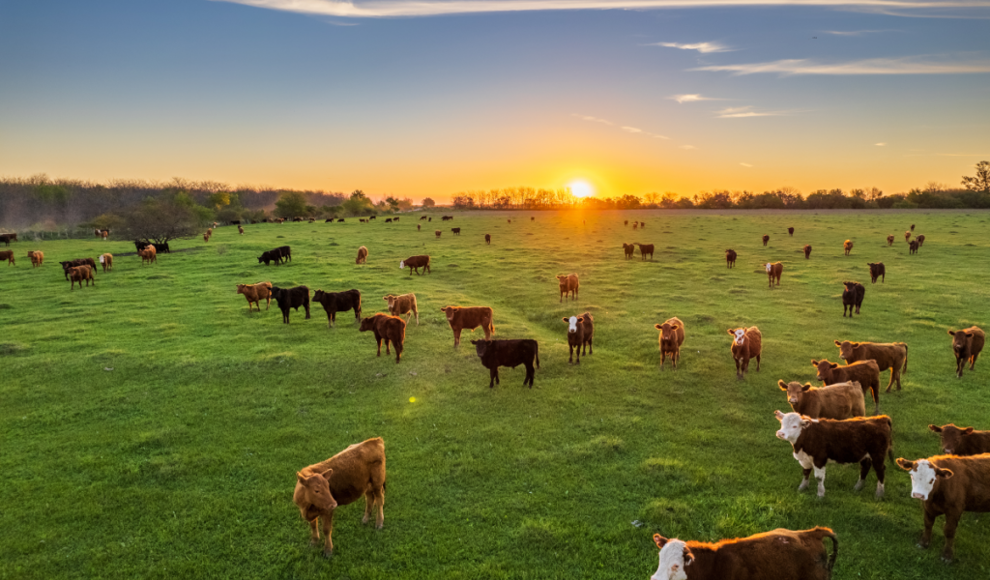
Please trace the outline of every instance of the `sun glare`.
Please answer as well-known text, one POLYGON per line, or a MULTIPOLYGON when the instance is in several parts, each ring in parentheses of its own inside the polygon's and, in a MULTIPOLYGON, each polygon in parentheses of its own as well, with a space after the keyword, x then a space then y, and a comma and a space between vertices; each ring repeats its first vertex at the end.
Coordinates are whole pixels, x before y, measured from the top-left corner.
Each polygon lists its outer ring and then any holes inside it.
POLYGON ((581 198, 592 196, 594 193, 594 188, 588 182, 581 180, 575 180, 568 184, 572 194, 576 197, 581 198))

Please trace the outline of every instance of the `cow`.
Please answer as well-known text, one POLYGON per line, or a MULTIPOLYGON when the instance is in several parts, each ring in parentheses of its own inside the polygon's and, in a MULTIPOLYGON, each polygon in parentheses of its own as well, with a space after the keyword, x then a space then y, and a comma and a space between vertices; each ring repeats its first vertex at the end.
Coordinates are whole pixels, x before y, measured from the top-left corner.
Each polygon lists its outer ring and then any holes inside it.
POLYGON ((533 387, 535 375, 534 364, 535 359, 535 368, 540 368, 538 341, 529 339, 489 340, 471 340, 484 367, 488 368, 490 372, 490 388, 494 388, 494 384, 500 384, 498 367, 503 366, 514 368, 522 363, 526 369, 526 375, 523 386, 533 387))
POLYGON ((417 224, 417 231, 421 231, 421 225, 419 224, 417 224))
POLYGON ((356 260, 356 264, 366 264, 368 253, 368 249, 364 246, 359 246, 356 260))
POLYGON ((925 240, 925 235, 917 235, 916 239, 919 248, 922 247, 925 240))
POLYGON ((290 308, 294 308, 298 313, 298 309, 301 305, 305 310, 305 319, 310 319, 310 304, 309 287, 302 285, 290 288, 271 287, 271 297, 275 299, 282 313, 284 323, 289 325, 290 313, 290 308))
POLYGON ((156 253, 170 253, 170 248, 168 242, 161 243, 153 243, 152 245, 155 247, 156 253))
POLYGON ((945 524, 943 528, 945 543, 941 558, 948 563, 954 558, 954 543, 957 526, 964 512, 990 512, 990 488, 987 484, 990 479, 990 453, 972 456, 940 455, 913 461, 897 458, 897 465, 910 473, 912 484, 912 497, 923 501, 924 529, 918 545, 925 550, 929 547, 933 527, 938 516, 945 515, 945 524))
POLYGON ((895 240, 895 236, 892 235, 888 235, 887 237, 888 247, 891 247, 895 240))
POLYGON ((635 221, 633 223, 633 230, 637 230, 638 228, 638 223, 639 222, 635 221))
POLYGON ((431 222, 432 222, 432 217, 428 217, 428 223, 431 222))
POLYGON ((725 249, 725 256, 727 264, 727 268, 733 268, 737 259, 737 251, 730 249, 725 249))
POLYGON ((484 237, 487 246, 491 244, 491 235, 486 233, 484 237))
POLYGON ((803 248, 804 254, 806 259, 810 259, 810 255, 812 251, 812 246, 810 245, 805 245, 803 248))
POLYGON ((333 223, 334 221, 334 219, 332 218, 327 218, 324 223, 333 223))
POLYGON ((781 528, 747 537, 708 543, 665 538, 655 533, 652 538, 659 549, 659 567, 649 580, 682 580, 695 579, 728 580, 830 580, 837 555, 837 537, 830 528, 817 527, 809 530, 794 531, 781 528), (823 541, 827 537, 832 540, 832 554, 828 554, 823 541))
POLYGON ((451 231, 453 235, 460 235, 461 229, 461 228, 457 227, 459 228, 452 228, 451 231))
POLYGON ((88 287, 91 280, 95 288, 95 279, 93 275, 93 269, 87 265, 83 265, 79 266, 75 266, 68 269, 68 276, 70 280, 70 291, 74 289, 74 285, 77 281, 82 289, 82 280, 86 280, 86 286, 88 287))
POLYGON ((963 371, 967 362, 970 362, 970 370, 972 371, 985 343, 985 332, 977 326, 958 331, 948 330, 948 334, 953 337, 952 344, 953 351, 956 358, 957 366, 956 373, 958 378, 963 377, 963 371))
POLYGON ((83 258, 81 259, 76 259, 69 261, 60 262, 65 274, 65 279, 68 280, 69 270, 72 267, 84 265, 89 265, 95 274, 96 270, 96 262, 91 258, 83 258))
POLYGON ((280 265, 284 261, 291 261, 291 246, 281 246, 265 252, 258 258, 258 262, 260 263, 264 262, 267 267, 270 261, 274 261, 276 265, 280 265))
POLYGON ((345 218, 338 218, 336 221, 337 223, 341 223, 345 222, 345 218))
POLYGON ((155 245, 149 244, 145 249, 138 252, 138 254, 142 260, 142 266, 146 261, 149 265, 156 262, 157 262, 157 251, 155 245))
POLYGON ((624 220, 624 226, 628 226, 629 222, 628 220, 624 220))
POLYGON ((28 251, 27 256, 31 261, 33 267, 39 267, 43 265, 44 257, 44 252, 37 250, 33 251, 28 251))
MULTIPOLYGON (((580 358, 583 354, 587 354, 588 348, 592 345, 593 337, 593 318, 590 312, 586 312, 581 315, 561 318, 568 326, 568 333, 567 335, 570 355, 569 358, 569 363, 574 362, 573 358, 575 347, 577 350, 577 360, 576 364, 580 364, 580 358)), ((593 348, 591 351, 593 355, 593 348)))
POLYGON ((105 273, 113 268, 113 255, 109 253, 105 253, 99 256, 99 261, 102 266, 103 272, 105 273))
POLYGON ((399 269, 410 268, 409 275, 411 276, 414 270, 417 275, 421 275, 418 268, 423 268, 427 273, 431 273, 430 262, 430 255, 415 255, 400 261, 399 269))
POLYGON ((419 325, 418 307, 416 297, 414 293, 399 295, 388 294, 382 298, 387 302, 389 314, 393 316, 400 316, 404 314, 408 314, 405 320, 407 324, 412 318, 414 314, 418 325, 419 325))
POLYGON ((373 215, 368 218, 370 222, 371 220, 375 220, 378 218, 374 215, 373 215))
POLYGON ((844 254, 845 256, 849 256, 853 248, 853 243, 851 240, 847 239, 843 244, 844 250, 844 254))
POLYGON ((99 230, 99 235, 103 240, 107 240, 110 233, 111 232, 107 229, 101 229, 103 230, 99 230))
POLYGON ((819 361, 812 359, 810 364, 817 369, 817 379, 823 382, 827 386, 850 382, 855 382, 861 385, 865 398, 867 392, 871 392, 875 405, 874 414, 879 414, 880 369, 875 360, 865 360, 842 366, 824 359, 819 361))
POLYGON ((242 221, 238 220, 231 220, 229 223, 232 225, 240 225, 242 221))
POLYGON ((13 250, 6 250, 4 251, 0 251, 0 261, 7 260, 8 262, 8 266, 16 265, 15 256, 13 250))
POLYGON ((326 312, 328 319, 328 328, 335 327, 336 313, 353 309, 355 315, 356 323, 360 323, 362 306, 361 301, 362 300, 360 291, 356 289, 339 292, 325 292, 319 289, 313 294, 313 301, 320 303, 326 312))
POLYGON ((674 368, 676 371, 680 348, 684 341, 685 335, 684 323, 676 317, 672 317, 662 324, 655 324, 656 329, 660 330, 659 341, 659 348, 661 356, 660 368, 662 371, 667 354, 669 354, 674 368))
POLYGON ((421 216, 419 219, 420 221, 428 219, 427 218, 427 216, 421 216))
MULTIPOLYGON (((238 230, 240 235, 242 235, 244 234, 244 230, 242 226, 240 225, 238 225, 238 230)), ((312 219, 311 217, 311 221, 313 221, 312 219)))
POLYGON ((567 275, 557 275, 556 278, 559 284, 560 298, 559 303, 561 303, 564 296, 570 294, 571 300, 576 300, 579 292, 579 280, 577 274, 573 273, 567 275))
POLYGON ((0 234, 0 241, 4 242, 7 247, 9 247, 11 241, 18 241, 17 234, 15 233, 10 233, 6 234, 0 234))
POLYGON ((295 222, 302 222, 304 218, 296 216, 298 217, 294 217, 292 221, 295 222))
POLYGON ((639 222, 640 228, 646 229, 645 228, 645 222, 641 221, 639 222))
POLYGON ((386 218, 385 221, 385 223, 392 223, 392 219, 390 218, 386 218))
POLYGON ((203 237, 204 242, 209 242, 210 239, 210 235, 207 233, 205 233, 204 232, 203 237))
POLYGON ((905 240, 906 242, 910 240, 911 235, 911 231, 905 231, 904 234, 905 240))
POLYGON ((136 251, 139 252, 143 250, 149 245, 150 245, 150 242, 143 241, 135 239, 133 243, 134 243, 136 251))
POLYGON ((770 238, 770 236, 766 234, 765 233, 762 237, 763 247, 767 246, 770 238))
POLYGON ((765 263, 765 269, 768 275, 769 283, 771 290, 774 286, 774 282, 776 279, 776 285, 779 286, 783 269, 783 265, 780 261, 775 263, 765 263))
POLYGON ((634 255, 635 249, 635 244, 629 244, 623 243, 623 248, 626 259, 631 259, 634 255))
POLYGON ((743 379, 746 372, 748 372, 749 362, 751 358, 755 358, 757 362, 757 371, 760 371, 762 347, 762 334, 758 327, 754 326, 749 328, 743 327, 727 330, 728 334, 734 337, 730 349, 731 353, 736 365, 737 373, 737 379, 743 379))
POLYGON ((332 555, 333 549, 332 537, 334 512, 337 507, 351 503, 365 496, 366 506, 362 523, 367 524, 376 506, 377 510, 375 525, 376 529, 382 529, 384 520, 383 512, 386 477, 386 461, 383 438, 376 437, 348 447, 343 451, 322 462, 305 467, 296 474, 297 478, 293 495, 293 501, 299 509, 302 518, 309 524, 311 536, 310 545, 319 545, 318 520, 322 520, 322 528, 325 538, 323 554, 328 557, 332 555))
POLYGON ((535 221, 535 217, 533 216, 531 216, 531 221, 535 221))
POLYGON ((919 244, 917 240, 913 240, 909 242, 909 255, 916 254, 919 248, 919 244))
POLYGON ((889 393, 894 382, 897 382, 897 390, 901 391, 901 374, 907 372, 908 345, 902 342, 892 343, 881 343, 840 341, 834 340, 835 345, 840 348, 840 357, 849 364, 859 361, 875 360, 880 372, 891 369, 890 381, 887 386, 885 392, 889 393))
POLYGON ((253 312, 252 303, 258 306, 260 313, 260 299, 266 299, 266 310, 270 309, 272 283, 269 281, 252 284, 236 284, 236 294, 243 294, 248 302, 249 308, 249 312, 253 312))
POLYGON ((373 331, 378 346, 377 357, 381 355, 380 351, 383 340, 386 346, 386 355, 390 354, 389 343, 396 350, 396 364, 400 363, 404 342, 406 323, 401 318, 380 313, 377 313, 373 316, 361 319, 359 331, 364 332, 369 330, 373 331))
POLYGON ((641 256, 641 261, 644 260, 646 255, 649 253, 651 261, 653 260, 654 248, 654 244, 644 244, 636 243, 635 245, 639 247, 640 252, 641 256))
POLYGON ((507 223, 511 224, 512 223, 511 218, 508 218, 507 221, 507 223))
POLYGON ((854 488, 857 492, 862 488, 871 467, 876 471, 878 482, 875 497, 882 498, 884 494, 885 464, 886 455, 893 461, 892 442, 892 423, 890 417, 885 415, 866 418, 862 417, 842 420, 814 419, 795 413, 783 413, 778 410, 774 414, 782 424, 775 436, 792 444, 794 457, 803 468, 803 479, 797 491, 807 488, 812 468, 818 481, 818 497, 825 497, 824 481, 826 473, 825 466, 830 461, 841 464, 860 463, 860 477, 854 488))
POLYGON ((880 278, 882 283, 886 282, 885 281, 885 265, 881 262, 876 263, 867 263, 870 270, 871 279, 871 283, 875 284, 876 280, 880 278))
POLYGON ((368 220, 364 218, 359 218, 359 223, 368 223, 368 220))
POLYGON ((943 453, 948 455, 969 456, 990 453, 990 431, 975 431, 973 427, 958 427, 951 423, 943 426, 929 424, 929 429, 933 432, 940 434, 940 447, 943 453))
POLYGON ((441 307, 440 311, 444 312, 454 336, 454 348, 459 347, 460 337, 463 328, 472 331, 480 326, 484 332, 486 340, 490 340, 495 331, 493 321, 493 308, 485 306, 475 307, 448 306, 441 307))
POLYGON ((911 224, 910 227, 910 231, 912 231, 912 233, 915 229, 915 224, 911 224))
POLYGON ((842 300, 844 307, 843 317, 845 317, 847 309, 850 319, 853 315, 853 310, 855 307, 855 313, 859 315, 865 292, 865 287, 860 283, 853 281, 843 281, 844 289, 842 295, 842 300))
POLYGON ((435 230, 435 238, 439 240, 441 236, 442 232, 441 230, 435 230))
POLYGON ((787 229, 789 236, 793 236, 794 232, 794 227, 788 227, 787 229))
POLYGON ((781 390, 787 393, 789 403, 794 412, 813 419, 822 418, 840 420, 856 417, 866 416, 865 407, 865 399, 862 387, 858 382, 848 382, 817 388, 808 383, 802 386, 799 382, 786 383, 780 379, 777 384, 781 390))

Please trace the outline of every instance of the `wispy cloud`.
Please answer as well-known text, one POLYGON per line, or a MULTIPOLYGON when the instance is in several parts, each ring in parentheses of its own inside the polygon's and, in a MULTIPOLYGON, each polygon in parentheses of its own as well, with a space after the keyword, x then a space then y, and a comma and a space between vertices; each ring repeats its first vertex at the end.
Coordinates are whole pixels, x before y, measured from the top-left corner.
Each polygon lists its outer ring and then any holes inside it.
MULTIPOLYGON (((670 138, 666 136, 650 132, 637 127, 629 126, 618 126, 622 131, 632 134, 639 134, 665 140, 669 140, 670 138)), ((616 126, 616 124, 608 120, 592 116, 577 114, 575 113, 571 115, 584 121, 597 123, 610 126, 616 126)))
POLYGON ((740 162, 739 165, 740 165, 747 168, 751 168, 754 166, 752 165, 744 162, 740 162))
POLYGON ((884 142, 881 142, 873 144, 878 147, 883 147, 887 145, 888 144, 884 142))
POLYGON ((826 34, 830 35, 843 36, 854 37, 863 36, 869 34, 888 32, 888 30, 865 30, 843 31, 836 31, 821 31, 820 34, 826 34))
POLYGON ((622 126, 621 129, 627 132, 632 133, 642 133, 643 131, 644 130, 634 127, 626 126, 622 126))
POLYGON ((976 61, 959 61, 937 60, 926 57, 907 57, 903 58, 881 58, 842 62, 826 63, 805 59, 791 59, 760 63, 725 65, 711 65, 690 69, 696 71, 730 72, 735 75, 764 74, 777 74, 782 76, 797 75, 915 75, 938 74, 975 74, 990 73, 990 60, 976 61))
POLYGON ((743 106, 741 107, 728 107, 717 112, 717 118, 744 118, 757 117, 780 116, 790 114, 786 111, 754 111, 752 106, 743 106))
POLYGON ((714 53, 731 51, 732 49, 714 42, 706 42, 685 44, 668 42, 662 42, 658 43, 653 43, 643 46, 659 46, 684 50, 695 50, 701 53, 714 53))
POLYGON ((990 0, 426 0, 413 2, 400 0, 215 0, 251 6, 259 8, 309 14, 353 18, 376 18, 430 16, 453 14, 575 10, 636 10, 674 8, 695 8, 737 6, 822 6, 850 9, 890 11, 960 8, 990 8, 990 0))
POLYGON ((680 104, 694 102, 704 101, 723 100, 718 98, 708 97, 703 96, 699 94, 683 94, 679 95, 674 95, 668 98, 676 101, 676 102, 680 104))
POLYGON ((613 125, 613 123, 607 120, 590 116, 583 115, 577 114, 572 115, 576 117, 585 121, 599 123, 607 125, 613 125))

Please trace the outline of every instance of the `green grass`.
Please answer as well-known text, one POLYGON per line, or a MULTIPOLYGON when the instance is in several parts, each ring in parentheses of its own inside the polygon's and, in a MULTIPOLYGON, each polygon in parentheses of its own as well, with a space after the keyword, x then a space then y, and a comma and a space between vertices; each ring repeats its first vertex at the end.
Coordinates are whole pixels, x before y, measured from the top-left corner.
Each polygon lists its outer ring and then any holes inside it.
POLYGON ((987 212, 613 213, 509 213, 458 214, 452 225, 404 217, 399 224, 265 224, 217 229, 212 241, 181 240, 153 266, 141 266, 138 256, 118 256, 113 273, 96 275, 96 286, 70 292, 57 261, 134 250, 127 241, 16 241, 17 267, 0 266, 0 578, 208 578, 459 579, 644 578, 657 569, 653 532, 698 541, 743 536, 776 528, 834 527, 840 540, 835 578, 981 578, 990 574, 987 515, 967 513, 957 533, 956 564, 941 563, 941 522, 928 552, 915 548, 923 520, 907 474, 889 465, 886 500, 874 500, 875 475, 861 493, 852 492, 859 466, 829 466, 826 499, 795 491, 802 475, 788 445, 776 439, 774 409, 788 410, 777 379, 814 381, 811 358, 838 359, 832 339, 907 341, 911 349, 903 392, 881 395, 882 409, 893 417, 895 454, 913 459, 937 453, 929 422, 990 427, 986 361, 958 381, 946 329, 987 324, 987 212), (308 545, 308 530, 291 500, 295 471, 374 435, 386 440, 388 480, 383 531, 360 525, 363 504, 338 509, 331 561, 308 545), (403 362, 376 356, 373 335, 357 332, 351 313, 342 313, 331 331, 318 303, 310 320, 293 311, 291 325, 283 325, 278 310, 250 314, 234 284, 262 281, 328 290, 361 289, 365 316, 385 309, 384 294, 416 292, 423 324, 408 326, 403 362), (469 340, 483 334, 465 332, 459 351, 439 307, 449 304, 493 306, 497 338, 537 338, 542 348, 534 389, 522 388, 524 368, 502 369, 502 385, 493 390, 469 340), (737 382, 725 329, 756 324, 764 334, 763 370, 737 382), (595 354, 569 367, 563 317, 589 310, 596 316, 595 354), (657 324, 672 315, 686 322, 686 338, 679 370, 658 372, 657 324), (867 285, 861 317, 842 319, 841 282, 852 278, 867 285), (580 301, 558 305, 556 273, 580 274, 580 301), (433 255, 433 274, 410 277, 397 263, 420 252, 433 255), (295 259, 284 267, 257 265, 261 251, 289 243, 295 259), (656 243, 654 262, 624 261, 621 242, 656 243), (918 255, 910 257, 902 233, 912 221, 927 242, 918 255), (762 262, 784 261, 782 286, 769 291, 762 262), (891 280, 871 286, 866 262, 884 261, 891 280), (26 250, 44 250, 45 267, 32 270, 26 250), (723 251, 730 247, 740 252, 736 269, 726 270, 723 251), (371 250, 367 266, 352 263, 360 244, 371 250), (634 233, 623 219, 645 219, 648 228, 634 233), (856 243, 851 257, 842 256, 846 237, 856 243), (800 252, 805 242, 815 246, 810 262, 800 252))

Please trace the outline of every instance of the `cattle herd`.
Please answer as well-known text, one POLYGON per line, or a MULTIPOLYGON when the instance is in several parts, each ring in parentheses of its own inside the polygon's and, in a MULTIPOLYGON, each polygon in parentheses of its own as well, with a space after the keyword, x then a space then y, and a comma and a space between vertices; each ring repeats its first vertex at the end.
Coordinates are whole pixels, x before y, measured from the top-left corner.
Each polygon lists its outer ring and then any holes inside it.
MULTIPOLYGON (((798 490, 806 489, 814 472, 819 498, 824 496, 827 463, 860 464, 860 475, 854 489, 862 489, 871 469, 877 474, 876 497, 883 497, 887 459, 911 474, 912 497, 922 501, 925 528, 918 546, 928 547, 936 518, 945 515, 943 560, 953 559, 955 532, 963 512, 990 512, 990 432, 951 424, 927 426, 940 436, 941 455, 914 460, 893 457, 892 417, 880 414, 880 372, 890 371, 887 394, 896 382, 898 392, 908 363, 908 345, 902 342, 878 343, 834 340, 844 365, 821 359, 810 359, 823 385, 777 380, 793 412, 774 411, 781 426, 775 436, 789 444, 803 474, 798 490), (866 397, 874 400, 873 416, 866 416, 866 397)), ((659 566, 652 580, 685 580, 689 578, 750 579, 829 579, 838 553, 838 537, 831 529, 820 527, 802 531, 779 530, 712 544, 653 536, 659 552, 659 566), (826 537, 833 543, 830 555, 823 541, 826 537)), ((299 470, 293 498, 309 528, 314 545, 320 541, 318 522, 322 520, 325 554, 332 554, 332 521, 334 509, 365 496, 364 524, 374 515, 377 529, 384 522, 385 458, 383 439, 374 438, 351 446, 326 460, 299 470)), ((534 387, 535 369, 540 367, 539 344, 533 339, 495 339, 494 310, 490 306, 442 306, 457 349, 463 330, 483 329, 484 339, 471 341, 483 366, 490 371, 490 389, 500 382, 498 368, 525 366, 524 386, 534 387)), ((397 365, 405 349, 406 327, 413 317, 420 323, 416 294, 384 295, 388 312, 362 318, 362 296, 358 288, 332 292, 317 289, 311 298, 326 310, 329 329, 335 326, 337 312, 353 311, 359 332, 373 332, 379 357, 383 341, 388 356, 394 348, 397 365)), ((291 310, 305 309, 305 319, 310 319, 310 288, 303 285, 284 289, 267 282, 236 285, 236 293, 245 295, 250 311, 264 299, 267 311, 273 298, 288 325, 291 310)), ((753 358, 759 372, 764 338, 758 327, 729 328, 731 354, 738 378, 743 379, 753 358)), ((581 357, 593 354, 595 324, 591 311, 564 317, 570 364, 580 364, 581 357)), ((961 330, 948 330, 960 379, 967 364, 972 371, 985 343, 985 331, 974 326, 961 330)), ((687 332, 683 320, 673 317, 654 326, 659 332, 660 370, 668 358, 676 371, 687 332)), ((96 261, 89 257, 59 262, 71 287, 95 284, 96 261)), ((842 295, 843 317, 860 313, 866 286, 846 280, 842 295)), ((559 300, 578 300, 579 280, 576 273, 558 275, 559 300)), ((432 273, 430 255, 414 255, 399 262, 399 268, 419 275, 432 273)), ((156 262, 158 253, 169 253, 169 245, 134 241, 143 264, 156 262)), ((262 253, 257 263, 281 265, 292 260, 291 247, 283 246, 262 253)), ((642 260, 653 259, 654 244, 622 244, 627 260, 638 246, 642 260)), ((780 285, 784 263, 764 263, 771 289, 780 285)), ((885 281, 884 263, 868 263, 872 283, 885 281)), ((913 255, 923 243, 924 235, 911 240, 913 226, 904 234, 913 255)), ((43 266, 44 253, 37 250, 27 252, 33 267, 43 266)), ((107 252, 98 258, 104 273, 113 268, 113 256, 107 252)), ((734 267, 739 253, 729 248, 725 253, 727 268, 734 267)), ((367 264, 368 248, 360 246, 355 264, 367 264)), ((14 251, 0 251, 0 259, 14 265, 14 251)), ((17 234, 0 234, 0 242, 17 242, 17 234)), ((852 253, 853 241, 843 242, 844 256, 852 253)), ((95 230, 96 237, 107 238, 109 230, 95 230)), ((810 259, 811 245, 803 246, 804 258, 810 259)), ((632 222, 635 229, 645 228, 645 222, 632 222)), ((208 242, 214 232, 211 227, 203 237, 208 242)), ((761 241, 765 247, 770 239, 765 233, 761 241)), ((458 236, 462 228, 451 229, 458 236)))

